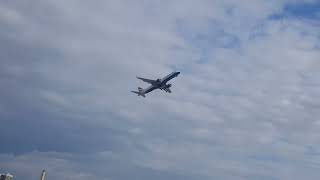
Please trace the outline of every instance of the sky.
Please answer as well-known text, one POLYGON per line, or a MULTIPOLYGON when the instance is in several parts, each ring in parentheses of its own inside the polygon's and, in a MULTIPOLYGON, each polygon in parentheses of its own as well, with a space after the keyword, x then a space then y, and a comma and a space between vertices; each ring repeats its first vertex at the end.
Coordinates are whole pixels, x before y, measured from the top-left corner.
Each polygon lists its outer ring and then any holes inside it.
POLYGON ((0 5, 0 161, 0 173, 12 173, 15 180, 30 180, 39 178, 42 169, 47 169, 47 180, 95 179, 110 180, 163 180, 209 180, 213 179, 234 180, 319 180, 320 166, 320 2, 316 0, 216 0, 94 0, 88 1, 66 0, 1 0, 0 5), (172 94, 157 90, 142 98, 130 92, 139 86, 144 88, 149 85, 135 79, 136 75, 152 79, 160 78, 173 71, 181 71, 180 76, 172 80, 172 94))

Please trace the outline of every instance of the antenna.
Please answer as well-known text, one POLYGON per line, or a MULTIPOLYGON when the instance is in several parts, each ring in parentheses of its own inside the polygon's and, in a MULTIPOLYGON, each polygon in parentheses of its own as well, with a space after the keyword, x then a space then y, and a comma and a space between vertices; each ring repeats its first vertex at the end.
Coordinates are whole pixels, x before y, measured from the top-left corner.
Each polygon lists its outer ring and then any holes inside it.
POLYGON ((46 171, 44 170, 43 170, 41 175, 41 179, 39 180, 45 180, 46 171))

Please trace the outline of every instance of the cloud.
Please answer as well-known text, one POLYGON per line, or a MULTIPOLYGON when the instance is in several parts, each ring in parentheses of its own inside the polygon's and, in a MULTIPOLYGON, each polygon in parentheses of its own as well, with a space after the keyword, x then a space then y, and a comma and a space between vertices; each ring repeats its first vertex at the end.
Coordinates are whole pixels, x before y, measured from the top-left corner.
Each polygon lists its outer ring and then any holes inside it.
POLYGON ((16 175, 16 179, 36 178, 42 169, 46 168, 51 179, 95 178, 106 179, 206 179, 302 179, 317 179, 318 159, 319 106, 319 28, 315 21, 296 18, 270 18, 277 14, 282 13, 291 1, 206 1, 165 1, 157 2, 135 1, 92 1, 88 2, 68 1, 35 1, 27 3, 13 1, 1 3, 0 16, 1 62, 0 71, 1 87, 0 99, 0 136, 6 146, 0 148, 0 168, 16 175), (183 74, 173 81, 172 94, 155 91, 142 100, 129 92, 137 86, 145 87, 147 85, 136 80, 136 75, 152 78, 160 77, 173 70, 179 70, 183 74))
MULTIPOLYGON (((8 154, 1 155, 2 162, 0 164, 3 169, 10 169, 13 174, 14 172, 16 179, 32 179, 39 178, 42 169, 45 168, 47 172, 46 178, 51 179, 71 179, 78 178, 76 179, 99 178, 107 180, 112 179, 126 179, 130 178, 133 179, 150 178, 154 176, 155 179, 171 178, 178 179, 195 179, 199 176, 192 175, 187 176, 178 172, 159 171, 144 167, 137 166, 135 162, 132 161, 128 155, 111 152, 101 152, 96 154, 84 155, 79 155, 66 153, 48 152, 38 152, 34 151, 23 155, 15 156, 8 154)), ((199 175, 200 177, 207 177, 199 175)))
MULTIPOLYGON (((76 179, 97 178, 92 174, 81 171, 77 165, 73 162, 68 159, 72 157, 70 154, 62 153, 58 153, 48 152, 44 153, 38 152, 32 152, 19 156, 15 156, 7 154, 3 154, 1 157, 2 161, 1 165, 3 169, 7 169, 14 170, 14 178, 19 179, 35 179, 40 177, 42 169, 46 168, 47 173, 46 178, 55 179, 60 179, 62 178, 71 179, 78 178, 76 179)), ((103 179, 108 179, 107 177, 103 179)))

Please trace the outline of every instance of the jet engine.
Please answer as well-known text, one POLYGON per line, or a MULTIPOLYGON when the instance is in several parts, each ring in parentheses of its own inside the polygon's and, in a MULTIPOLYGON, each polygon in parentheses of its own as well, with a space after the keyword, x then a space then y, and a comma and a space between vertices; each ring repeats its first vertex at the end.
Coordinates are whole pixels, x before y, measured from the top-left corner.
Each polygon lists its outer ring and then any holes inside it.
POLYGON ((171 84, 167 84, 163 86, 159 89, 165 90, 163 91, 170 93, 171 93, 170 87, 173 86, 171 84))
POLYGON ((171 87, 173 85, 169 84, 164 85, 161 89, 167 89, 171 87))

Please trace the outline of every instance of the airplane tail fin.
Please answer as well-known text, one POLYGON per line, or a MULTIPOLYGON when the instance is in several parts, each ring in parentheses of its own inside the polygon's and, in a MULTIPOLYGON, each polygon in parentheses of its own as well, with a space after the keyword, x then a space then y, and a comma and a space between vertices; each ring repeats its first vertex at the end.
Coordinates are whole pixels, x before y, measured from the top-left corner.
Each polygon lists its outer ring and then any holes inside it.
POLYGON ((143 92, 143 88, 139 87, 138 86, 138 91, 130 91, 138 95, 139 96, 146 97, 144 93, 143 92))

